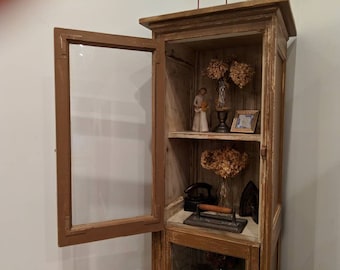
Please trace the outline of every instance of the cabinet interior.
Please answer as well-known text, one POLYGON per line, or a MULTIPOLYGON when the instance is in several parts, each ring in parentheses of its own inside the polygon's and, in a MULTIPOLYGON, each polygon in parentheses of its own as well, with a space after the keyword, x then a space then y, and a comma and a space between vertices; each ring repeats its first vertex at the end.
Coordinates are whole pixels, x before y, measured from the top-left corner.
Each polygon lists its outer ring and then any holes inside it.
MULTIPOLYGON (((165 213, 166 218, 176 213, 172 208, 184 195, 185 188, 191 184, 199 182, 204 182, 212 185, 212 193, 216 196, 219 182, 221 177, 201 167, 201 153, 206 150, 213 150, 225 147, 232 147, 241 152, 246 152, 250 160, 245 170, 231 180, 234 208, 238 214, 241 194, 250 180, 259 188, 260 168, 261 123, 262 89, 262 35, 258 33, 250 33, 236 36, 216 36, 172 41, 166 42, 166 113, 165 134, 166 138, 165 199, 165 204, 169 213, 165 213), (254 134, 230 133, 216 133, 212 131, 218 123, 214 102, 216 95, 217 81, 204 76, 202 72, 207 66, 211 59, 228 59, 235 56, 238 61, 249 64, 254 68, 255 74, 252 81, 242 89, 232 86, 227 92, 228 105, 230 109, 226 123, 230 126, 236 110, 259 110, 260 114, 254 134), (195 96, 201 87, 207 88, 206 98, 209 108, 207 112, 207 117, 209 125, 209 132, 200 133, 191 131, 194 113, 193 102, 195 96)), ((258 227, 254 222, 255 230, 255 240, 258 236, 258 227)))

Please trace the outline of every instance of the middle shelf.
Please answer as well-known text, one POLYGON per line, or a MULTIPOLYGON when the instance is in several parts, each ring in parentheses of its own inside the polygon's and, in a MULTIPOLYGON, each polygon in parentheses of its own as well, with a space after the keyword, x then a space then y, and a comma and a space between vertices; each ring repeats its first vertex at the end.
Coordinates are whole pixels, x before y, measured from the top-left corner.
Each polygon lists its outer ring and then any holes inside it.
POLYGON ((171 139, 203 139, 216 140, 243 141, 247 141, 260 142, 261 140, 261 135, 259 134, 251 134, 229 133, 224 133, 208 132, 204 132, 182 131, 175 131, 173 132, 169 132, 168 134, 168 138, 171 139))

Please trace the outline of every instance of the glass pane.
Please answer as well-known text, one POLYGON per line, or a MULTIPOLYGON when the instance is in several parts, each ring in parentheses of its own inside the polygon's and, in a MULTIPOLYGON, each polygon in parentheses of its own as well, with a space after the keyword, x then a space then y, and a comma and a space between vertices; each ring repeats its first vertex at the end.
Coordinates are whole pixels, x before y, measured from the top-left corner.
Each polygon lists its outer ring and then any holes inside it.
POLYGON ((152 73, 152 52, 146 52, 72 44, 70 48, 70 52, 71 140, 72 202, 72 225, 147 215, 151 215, 152 163, 152 87, 151 83, 152 73))
POLYGON ((221 254, 216 253, 182 246, 174 244, 172 244, 172 265, 171 270, 183 270, 181 269, 189 270, 222 270, 226 269, 231 270, 245 270, 245 260, 243 259, 221 254))

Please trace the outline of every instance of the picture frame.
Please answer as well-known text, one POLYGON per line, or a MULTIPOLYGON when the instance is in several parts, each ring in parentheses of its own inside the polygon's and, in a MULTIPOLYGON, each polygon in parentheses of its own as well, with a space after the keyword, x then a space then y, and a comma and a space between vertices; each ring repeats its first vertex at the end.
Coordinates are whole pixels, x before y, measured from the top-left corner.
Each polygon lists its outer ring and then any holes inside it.
POLYGON ((231 132, 248 133, 254 133, 255 131, 256 126, 260 110, 236 110, 232 123, 231 129, 230 130, 231 132))

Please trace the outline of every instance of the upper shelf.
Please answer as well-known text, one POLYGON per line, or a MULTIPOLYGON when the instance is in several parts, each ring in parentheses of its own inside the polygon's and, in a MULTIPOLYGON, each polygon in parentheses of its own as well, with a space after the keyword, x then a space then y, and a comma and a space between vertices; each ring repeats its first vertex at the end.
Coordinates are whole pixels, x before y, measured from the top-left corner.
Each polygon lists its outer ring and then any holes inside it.
POLYGON ((173 138, 196 139, 200 139, 221 140, 242 141, 251 141, 260 142, 261 140, 261 135, 259 134, 255 134, 233 133, 223 133, 207 132, 203 132, 181 131, 177 131, 175 132, 169 132, 168 134, 168 138, 172 139, 173 138))

